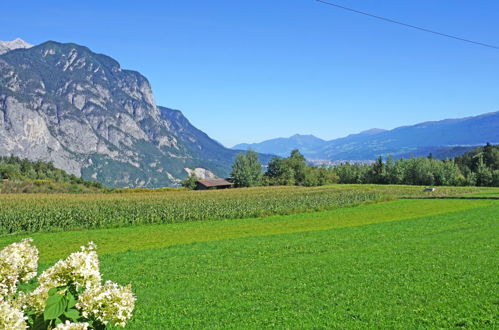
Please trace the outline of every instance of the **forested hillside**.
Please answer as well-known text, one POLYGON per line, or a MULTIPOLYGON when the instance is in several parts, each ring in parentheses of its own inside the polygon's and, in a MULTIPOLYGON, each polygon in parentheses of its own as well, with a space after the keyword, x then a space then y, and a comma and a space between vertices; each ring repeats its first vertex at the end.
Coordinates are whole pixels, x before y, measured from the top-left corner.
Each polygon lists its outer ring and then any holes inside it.
POLYGON ((57 168, 51 163, 39 161, 31 161, 12 156, 7 157, 0 157, 0 193, 13 192, 83 192, 104 189, 100 183, 93 181, 87 181, 57 168))

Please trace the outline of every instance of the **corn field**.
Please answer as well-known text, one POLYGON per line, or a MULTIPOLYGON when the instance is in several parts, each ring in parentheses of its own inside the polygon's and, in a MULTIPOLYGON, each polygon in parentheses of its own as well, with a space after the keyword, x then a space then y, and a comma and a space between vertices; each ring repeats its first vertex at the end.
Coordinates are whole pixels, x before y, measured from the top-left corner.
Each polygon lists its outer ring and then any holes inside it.
POLYGON ((10 194, 0 195, 0 235, 19 233, 31 233, 35 232, 118 227, 145 224, 174 223, 192 221, 245 218, 329 209, 359 204, 365 202, 380 200, 384 198, 384 194, 374 191, 363 191, 358 189, 277 187, 263 188, 235 189, 219 191, 188 191, 142 192, 107 194, 10 194))
MULTIPOLYGON (((352 206, 368 202, 374 202, 402 197, 429 197, 429 193, 424 193, 422 187, 414 186, 368 185, 332 185, 317 187, 263 187, 207 191, 159 190, 132 189, 111 193, 65 194, 0 194, 0 235, 38 232, 120 227, 147 224, 175 223, 193 221, 230 219, 258 217, 324 210, 352 206)), ((496 192, 493 188, 459 187, 440 187, 430 195, 434 197, 459 196, 470 194, 496 192)))

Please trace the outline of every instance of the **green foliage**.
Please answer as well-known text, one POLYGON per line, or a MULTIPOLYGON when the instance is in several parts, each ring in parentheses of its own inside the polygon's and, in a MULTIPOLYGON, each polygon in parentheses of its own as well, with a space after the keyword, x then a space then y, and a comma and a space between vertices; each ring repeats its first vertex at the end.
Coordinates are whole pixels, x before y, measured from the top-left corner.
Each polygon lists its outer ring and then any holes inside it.
POLYGON ((78 297, 78 292, 73 284, 69 286, 63 286, 50 289, 48 295, 44 311, 42 315, 38 315, 32 312, 28 313, 28 323, 32 329, 42 329, 53 328, 60 324, 68 321, 77 323, 76 322, 84 321, 84 319, 79 311, 75 307, 78 297))
POLYGON ((0 157, 0 193, 15 192, 85 192, 104 189, 100 183, 95 181, 87 181, 69 174, 62 170, 54 167, 53 164, 40 161, 31 161, 12 156, 8 157, 0 157))
POLYGON ((476 157, 476 171, 475 169, 476 177, 476 185, 481 186, 488 186, 492 185, 493 181, 493 169, 487 166, 485 162, 484 161, 485 155, 483 154, 478 154, 476 157))
POLYGON ((195 173, 191 173, 188 177, 181 182, 182 187, 192 190, 195 189, 197 184, 196 183, 198 179, 195 173))
POLYGON ((344 164, 334 167, 333 171, 337 174, 340 183, 400 184, 438 186, 462 186, 466 185, 489 186, 498 186, 495 172, 499 165, 499 147, 489 145, 477 149, 453 160, 439 160, 432 157, 422 157, 406 159, 399 159, 395 163, 390 155, 384 163, 380 156, 373 164, 344 164))
POLYGON ((384 184, 388 183, 387 178, 386 167, 383 161, 382 157, 378 157, 376 161, 372 164, 370 174, 369 172, 370 177, 369 179, 372 183, 379 184, 384 184))
POLYGON ((493 146, 488 142, 484 147, 477 148, 461 156, 455 158, 455 161, 458 165, 462 171, 466 172, 466 170, 476 171, 481 161, 484 165, 492 170, 499 170, 499 145, 493 146))
POLYGON ((492 146, 489 142, 484 146, 473 150, 461 156, 455 158, 455 161, 465 178, 465 182, 469 185, 486 186, 499 186, 496 173, 499 169, 499 146, 492 146))
POLYGON ((265 185, 287 185, 312 186, 318 186, 327 184, 338 183, 338 176, 332 171, 325 168, 319 168, 307 165, 305 157, 296 149, 291 152, 290 157, 286 158, 282 158, 276 157, 271 160, 268 165, 267 172, 265 173, 264 182, 265 185))
POLYGON ((262 166, 258 159, 258 154, 252 150, 248 150, 245 154, 243 153, 238 154, 232 167, 231 177, 232 177, 235 187, 250 187, 257 186, 261 184, 262 174, 262 166))
POLYGON ((291 151, 290 156, 284 161, 286 165, 292 170, 294 174, 295 184, 298 185, 304 185, 307 173, 307 166, 305 158, 297 149, 291 151))
POLYGON ((353 164, 346 163, 336 167, 333 170, 339 178, 339 183, 346 183, 359 184, 366 183, 370 169, 370 167, 365 165, 353 164))
POLYGON ((265 183, 268 185, 295 185, 296 182, 295 177, 295 173, 293 169, 289 166, 287 166, 286 160, 282 158, 275 157, 269 162, 267 171, 265 174, 265 183))

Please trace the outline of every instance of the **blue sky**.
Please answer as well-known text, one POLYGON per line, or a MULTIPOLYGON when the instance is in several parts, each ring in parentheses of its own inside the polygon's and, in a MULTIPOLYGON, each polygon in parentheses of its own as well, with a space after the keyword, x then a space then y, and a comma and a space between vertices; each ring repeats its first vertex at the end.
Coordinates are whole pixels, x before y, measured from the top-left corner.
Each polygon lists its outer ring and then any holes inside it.
MULTIPOLYGON (((227 146, 242 142, 257 142, 265 139, 301 133, 331 139, 374 127, 389 128, 426 121, 475 115, 499 110, 499 50, 489 49, 409 29, 337 9, 311 0, 248 0, 244 1, 214 0, 141 1, 113 0, 59 1, 46 0, 42 1, 3 1, 0 22, 0 40, 11 40, 18 37, 35 44, 50 40, 82 44, 97 52, 106 54, 118 60, 123 68, 139 71, 151 81, 157 104, 182 110, 190 122, 227 146)), ((499 45, 499 0, 470 1, 466 0, 334 0, 340 4, 412 24, 482 42, 499 45)))

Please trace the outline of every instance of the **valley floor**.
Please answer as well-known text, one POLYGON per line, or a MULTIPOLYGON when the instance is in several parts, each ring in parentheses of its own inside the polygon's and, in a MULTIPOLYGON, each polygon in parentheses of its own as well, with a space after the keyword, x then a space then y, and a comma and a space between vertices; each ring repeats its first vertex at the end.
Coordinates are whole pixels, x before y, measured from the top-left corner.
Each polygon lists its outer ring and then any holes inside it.
MULTIPOLYGON (((448 200, 406 199, 332 210, 262 218, 210 221, 53 233, 38 233, 31 235, 40 251, 40 262, 44 268, 91 240, 97 243, 104 277, 123 284, 131 282, 138 299, 135 315, 129 325, 133 329, 186 328, 258 328, 267 327, 290 328, 378 328, 499 327, 497 299, 499 216, 499 200, 448 200)), ((21 236, 0 237, 0 246, 19 240, 21 236)))

